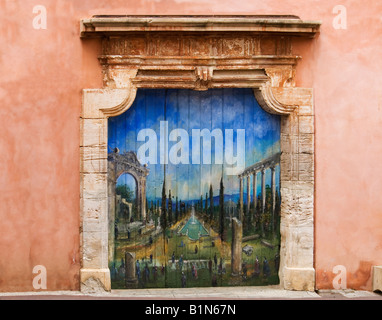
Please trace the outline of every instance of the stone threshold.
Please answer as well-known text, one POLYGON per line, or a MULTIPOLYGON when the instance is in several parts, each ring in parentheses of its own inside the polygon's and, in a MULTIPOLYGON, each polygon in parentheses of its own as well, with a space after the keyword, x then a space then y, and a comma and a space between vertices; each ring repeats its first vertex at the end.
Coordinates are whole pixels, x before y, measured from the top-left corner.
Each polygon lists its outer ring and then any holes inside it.
POLYGON ((308 291, 291 291, 282 289, 278 286, 269 286, 265 287, 225 287, 203 288, 149 289, 139 289, 111 290, 111 292, 91 292, 85 293, 78 291, 50 291, 30 292, 0 293, 0 300, 7 297, 22 298, 30 298, 30 299, 42 297, 61 297, 65 299, 71 298, 75 299, 79 298, 114 299, 151 300, 174 300, 178 299, 185 300, 202 300, 206 299, 215 300, 265 299, 310 299, 321 298, 316 292, 308 291))
POLYGON ((99 293, 85 294, 79 291, 53 291, 31 292, 0 293, 0 300, 142 300, 146 301, 163 300, 188 300, 192 301, 205 300, 219 300, 223 301, 227 300, 382 300, 382 294, 369 291, 355 290, 321 290, 316 292, 306 291, 292 291, 280 289, 259 288, 253 289, 240 288, 240 289, 215 288, 207 289, 193 288, 195 289, 152 289, 130 290, 113 290, 109 293, 99 293))
POLYGON ((28 292, 0 293, 0 300, 133 300, 153 301, 156 300, 188 300, 192 301, 205 300, 219 300, 223 301, 227 300, 382 300, 382 294, 370 291, 356 290, 320 290, 316 292, 308 291, 292 291, 280 289, 266 288, 229 288, 214 288, 206 289, 195 288, 191 289, 152 289, 130 290, 113 290, 109 293, 100 293, 86 294, 79 291, 54 291, 28 292))
POLYGON ((230 287, 167 289, 112 290, 111 292, 101 292, 85 293, 78 291, 50 291, 30 292, 0 293, 0 300, 7 299, 101 299, 116 300, 120 299, 127 300, 216 300, 259 300, 263 299, 268 300, 289 299, 302 300, 308 300, 325 299, 330 300, 351 299, 382 300, 382 294, 370 291, 346 289, 344 290, 319 290, 315 292, 309 291, 295 291, 285 290, 277 286, 251 287, 230 287))

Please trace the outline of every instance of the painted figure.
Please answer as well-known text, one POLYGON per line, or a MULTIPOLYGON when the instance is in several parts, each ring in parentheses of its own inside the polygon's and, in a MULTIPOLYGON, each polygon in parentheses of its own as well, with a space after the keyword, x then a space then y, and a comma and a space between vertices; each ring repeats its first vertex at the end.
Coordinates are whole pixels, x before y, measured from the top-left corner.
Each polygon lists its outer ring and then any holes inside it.
POLYGON ((184 272, 182 272, 181 281, 182 288, 185 288, 186 286, 186 276, 184 272))

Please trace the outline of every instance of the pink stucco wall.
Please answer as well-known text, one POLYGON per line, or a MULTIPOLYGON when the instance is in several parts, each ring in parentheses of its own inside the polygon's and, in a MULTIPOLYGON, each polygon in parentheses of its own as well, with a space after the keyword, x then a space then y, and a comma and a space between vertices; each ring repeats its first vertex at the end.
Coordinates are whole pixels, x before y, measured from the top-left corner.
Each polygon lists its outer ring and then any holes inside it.
POLYGON ((294 14, 305 20, 319 20, 323 22, 320 35, 312 41, 295 41, 295 53, 303 56, 297 72, 297 86, 313 87, 315 91, 316 137, 315 252, 315 266, 317 273, 317 288, 332 288, 333 266, 342 265, 347 268, 347 287, 371 290, 371 265, 382 265, 382 164, 382 92, 379 88, 382 78, 382 2, 372 0, 362 1, 350 0, 341 2, 347 9, 347 30, 337 30, 332 27, 334 0, 296 0, 241 0, 146 0, 0 0, 0 182, 0 291, 32 291, 32 270, 35 265, 44 265, 47 269, 48 290, 79 290, 79 258, 79 121, 82 88, 101 88, 101 73, 97 58, 99 43, 93 40, 81 41, 79 37, 79 20, 97 14, 294 14), (32 25, 34 5, 44 5, 47 9, 48 25, 46 30, 35 30, 32 25))

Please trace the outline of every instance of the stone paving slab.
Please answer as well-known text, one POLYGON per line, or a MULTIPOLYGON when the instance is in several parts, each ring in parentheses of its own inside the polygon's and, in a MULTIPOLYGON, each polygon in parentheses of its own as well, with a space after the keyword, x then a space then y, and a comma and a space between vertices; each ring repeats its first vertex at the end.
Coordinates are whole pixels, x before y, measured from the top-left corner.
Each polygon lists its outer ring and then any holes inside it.
POLYGON ((368 291, 356 290, 346 289, 344 290, 319 290, 318 293, 320 297, 327 300, 332 299, 340 299, 344 300, 347 299, 368 300, 382 300, 382 294, 374 292, 368 291))

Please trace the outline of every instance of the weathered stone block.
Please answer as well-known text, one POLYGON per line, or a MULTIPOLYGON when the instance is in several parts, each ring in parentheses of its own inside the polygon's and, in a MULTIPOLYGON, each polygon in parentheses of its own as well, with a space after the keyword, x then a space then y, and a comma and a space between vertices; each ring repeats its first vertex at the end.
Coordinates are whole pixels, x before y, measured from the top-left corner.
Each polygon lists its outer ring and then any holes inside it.
POLYGON ((85 147, 80 147, 80 173, 107 173, 108 164, 107 161, 107 146, 100 146, 96 147, 90 146, 85 147))
POLYGON ((282 88, 275 88, 274 90, 274 94, 279 101, 283 103, 288 105, 307 106, 311 106, 311 109, 313 109, 313 89, 309 88, 289 87, 286 87, 282 88))
POLYGON ((295 157, 293 153, 286 153, 285 151, 283 152, 282 153, 280 159, 280 168, 281 172, 292 171, 293 169, 293 161, 295 160, 294 157, 295 157))
POLYGON ((297 195, 312 196, 314 193, 314 182, 302 181, 295 182, 291 181, 284 181, 282 184, 281 190, 286 193, 290 192, 291 193, 297 196, 297 195))
POLYGON ((82 173, 80 183, 81 181, 81 198, 90 199, 103 199, 107 198, 107 173, 82 173))
POLYGON ((299 168, 298 153, 282 153, 280 163, 280 177, 281 181, 298 181, 299 179, 299 168))
POLYGON ((314 155, 312 154, 299 154, 299 162, 298 166, 299 176, 299 180, 304 181, 313 181, 314 179, 314 155))
POLYGON ((314 152, 314 135, 312 134, 306 134, 302 133, 299 135, 299 139, 298 148, 299 148, 298 153, 313 154, 314 152))
POLYGON ((107 147, 107 119, 105 118, 103 119, 81 119, 80 122, 81 132, 81 136, 80 147, 98 147, 96 146, 107 147))
POLYGON ((107 292, 111 291, 111 285, 110 272, 108 268, 94 268, 96 269, 88 268, 84 268, 80 270, 80 274, 81 292, 88 294, 104 293, 106 290, 107 292))
POLYGON ((295 111, 291 113, 288 117, 288 121, 286 126, 284 127, 286 128, 281 127, 281 133, 284 133, 284 130, 287 130, 288 133, 292 135, 299 135, 299 117, 297 112, 295 109, 295 111))
POLYGON ((373 266, 373 291, 382 291, 382 266, 373 266))
POLYGON ((313 116, 314 114, 313 106, 311 105, 302 105, 298 107, 298 114, 301 116, 313 116))
POLYGON ((101 199, 103 198, 95 199, 81 198, 80 201, 80 207, 82 214, 81 218, 84 219, 95 219, 102 220, 104 223, 107 216, 107 198, 101 199))
POLYGON ((283 274, 283 279, 284 289, 288 290, 311 291, 315 291, 315 272, 314 268, 292 268, 284 267, 283 274))
POLYGON ((314 133, 314 120, 313 116, 299 116, 299 134, 310 134, 314 133))
POLYGON ((94 269, 101 268, 108 268, 108 257, 107 253, 108 247, 108 236, 106 232, 99 232, 83 231, 82 234, 83 248, 82 246, 83 253, 83 257, 82 264, 83 268, 90 268, 94 269))
MULTIPOLYGON (((295 203, 301 200, 300 199, 296 200, 291 197, 286 196, 281 205, 282 209, 283 224, 285 227, 292 228, 297 225, 297 228, 301 228, 305 226, 309 227, 313 225, 313 215, 314 213, 312 208, 308 204, 304 204, 302 200, 300 205, 295 203)), ((289 230, 289 229, 284 231, 296 232, 296 234, 302 234, 301 231, 295 230, 293 229, 289 230)), ((305 201, 309 201, 306 197, 305 201)), ((308 229, 309 231, 313 230, 308 229)), ((310 237, 313 239, 313 236, 310 237)))
POLYGON ((295 134, 280 134, 280 141, 281 151, 285 154, 289 154, 298 153, 299 151, 299 135, 295 134))
POLYGON ((96 199, 98 200, 90 199, 86 199, 82 198, 81 200, 82 224, 82 228, 84 232, 108 232, 108 220, 107 203, 107 199, 96 199))

